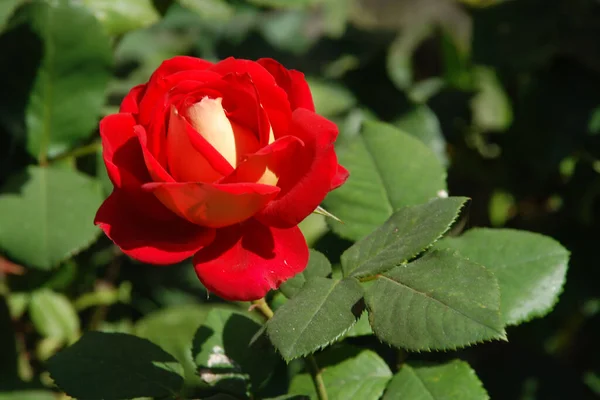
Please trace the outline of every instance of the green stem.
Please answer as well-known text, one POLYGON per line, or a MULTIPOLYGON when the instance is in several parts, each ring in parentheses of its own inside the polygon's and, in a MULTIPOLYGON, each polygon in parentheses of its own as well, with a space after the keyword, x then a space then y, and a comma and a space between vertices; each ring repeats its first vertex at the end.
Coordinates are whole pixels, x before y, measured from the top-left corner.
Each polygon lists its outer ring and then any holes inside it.
POLYGON ((318 400, 328 400, 328 395, 323 379, 321 371, 318 365, 314 356, 311 354, 307 356, 306 355, 305 359, 311 371, 311 375, 317 394, 318 400))
POLYGON ((72 151, 61 154, 51 160, 51 162, 59 161, 65 159, 72 158, 76 158, 96 153, 101 146, 101 141, 95 141, 89 144, 73 149, 72 151))
MULTIPOLYGON (((311 354, 305 357, 306 364, 310 370, 313 381, 317 394, 318 400, 328 400, 328 396, 326 388, 323 379, 321 371, 318 365, 314 356, 311 354)), ((260 298, 262 299, 252 301, 253 307, 258 310, 268 319, 273 317, 274 313, 264 298, 260 298)))

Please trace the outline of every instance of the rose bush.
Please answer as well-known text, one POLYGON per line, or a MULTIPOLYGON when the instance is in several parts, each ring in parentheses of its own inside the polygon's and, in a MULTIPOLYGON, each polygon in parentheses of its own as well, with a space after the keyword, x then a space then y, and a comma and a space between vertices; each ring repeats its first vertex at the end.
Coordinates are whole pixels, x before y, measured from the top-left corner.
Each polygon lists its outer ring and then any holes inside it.
POLYGON ((333 123, 316 114, 308 85, 300 72, 286 69, 274 60, 262 59, 257 62, 230 58, 214 64, 197 58, 179 56, 163 62, 147 83, 133 88, 122 102, 119 113, 107 116, 100 123, 104 163, 115 189, 98 210, 95 222, 123 252, 140 261, 156 264, 169 264, 179 262, 191 256, 198 276, 209 291, 229 300, 250 300, 259 298, 305 268, 308 260, 307 245, 297 224, 314 211, 328 192, 342 184, 349 174, 338 162, 333 146, 338 130, 333 123))

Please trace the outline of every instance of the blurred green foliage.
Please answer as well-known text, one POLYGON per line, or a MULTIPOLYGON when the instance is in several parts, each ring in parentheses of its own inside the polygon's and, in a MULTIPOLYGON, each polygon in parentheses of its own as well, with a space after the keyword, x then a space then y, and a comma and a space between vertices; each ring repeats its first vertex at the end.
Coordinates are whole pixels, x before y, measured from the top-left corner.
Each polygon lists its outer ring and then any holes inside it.
MULTIPOLYGON (((460 358, 469 361, 493 399, 584 399, 599 395, 600 337, 598 249, 600 213, 600 3, 592 0, 157 0, 1 0, 0 11, 0 245, 0 399, 51 399, 44 361, 79 335, 81 329, 136 333, 162 346, 161 329, 171 335, 164 348, 185 367, 186 385, 202 387, 193 373, 194 364, 177 343, 187 343, 217 298, 208 298, 188 263, 165 270, 139 264, 116 253, 104 236, 92 244, 98 233, 90 227, 101 189, 110 190, 98 151, 97 120, 114 111, 131 86, 144 82, 163 59, 184 53, 215 61, 230 56, 253 59, 269 56, 308 75, 318 112, 338 123, 341 147, 361 132, 363 121, 375 118, 388 122, 427 145, 448 169, 448 190, 452 195, 472 197, 465 227, 491 226, 523 229, 550 235, 570 250, 572 255, 567 284, 555 311, 545 318, 508 330, 509 342, 486 343, 473 349, 437 354, 411 353, 405 375, 392 381, 399 392, 416 376, 434 373, 420 362, 460 358), (10 245, 25 239, 13 236, 15 224, 32 225, 26 239, 42 243, 35 252, 10 245), (64 204, 52 214, 43 214, 44 207, 62 196, 81 207, 64 204), (52 242, 43 242, 40 228, 56 232, 52 242), (52 165, 46 172, 28 164, 52 165), (69 218, 69 230, 61 230, 61 221, 69 218), (195 328, 187 325, 189 318, 198 318, 195 328), (29 221, 44 220, 44 227, 29 221)), ((360 378, 369 372, 383 382, 376 389, 382 391, 398 361, 396 352, 363 331, 345 340, 363 349, 344 362, 368 368, 344 388, 333 367, 326 378, 336 390, 361 389, 360 378)), ((321 216, 313 216, 302 225, 309 241, 335 263, 350 243, 333 234, 321 216)), ((265 397, 282 394, 289 385, 300 393, 309 380, 306 374, 291 375, 276 366, 271 384, 260 389, 265 397)), ((447 368, 469 368, 451 361, 447 368)), ((244 313, 249 304, 231 306, 244 313)), ((398 147, 396 156, 413 151, 398 147)), ((454 369, 439 370, 450 376, 454 369)))

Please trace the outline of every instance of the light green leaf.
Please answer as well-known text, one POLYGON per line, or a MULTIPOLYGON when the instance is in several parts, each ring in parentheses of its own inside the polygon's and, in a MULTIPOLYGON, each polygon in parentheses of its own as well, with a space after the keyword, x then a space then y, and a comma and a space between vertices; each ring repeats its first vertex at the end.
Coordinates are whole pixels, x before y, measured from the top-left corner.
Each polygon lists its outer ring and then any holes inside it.
MULTIPOLYGON (((379 400, 392 374, 386 363, 376 353, 369 350, 364 350, 345 357, 338 356, 337 362, 323 367, 324 363, 321 363, 321 359, 317 358, 319 365, 322 369, 322 376, 330 400, 347 400, 351 399, 370 400, 379 400)), ((290 394, 309 394, 311 399, 317 399, 313 383, 309 374, 304 373, 295 376, 292 380, 289 391, 290 394)), ((336 353, 346 352, 348 348, 340 348, 336 353)))
POLYGON ((80 324, 78 315, 74 307, 65 296, 47 289, 41 289, 32 294, 29 305, 29 311, 31 319, 37 331, 45 337, 56 339, 63 341, 73 342, 79 335, 80 324))
POLYGON ((202 324, 196 332, 193 341, 192 356, 200 373, 209 383, 213 383, 206 378, 206 374, 216 381, 242 375, 249 375, 254 388, 258 388, 271 374, 277 358, 271 345, 264 335, 254 339, 255 334, 262 328, 260 324, 246 315, 236 311, 214 307, 209 313, 202 324))
POLYGON ((404 206, 419 204, 446 193, 445 171, 433 152, 418 140, 388 124, 372 121, 364 121, 360 134, 349 140, 346 146, 340 148, 338 152, 340 164, 346 167, 350 172, 350 178, 343 186, 330 193, 326 199, 325 208, 342 220, 345 224, 331 223, 332 229, 342 237, 352 240, 357 240, 370 233, 382 224, 396 211, 404 206))
POLYGON ((473 72, 476 86, 478 93, 471 100, 470 104, 473 115, 473 124, 479 129, 486 131, 502 131, 510 127, 513 118, 511 102, 504 90, 501 83, 493 69, 487 67, 477 66, 473 72))
POLYGON ((388 51, 386 65, 388 74, 391 80, 399 89, 404 90, 408 89, 413 81, 412 59, 413 53, 422 41, 433 33, 432 25, 423 23, 407 25, 392 43, 388 51))
POLYGON ((206 21, 219 22, 227 22, 235 15, 235 9, 224 0, 177 0, 184 7, 194 12, 206 21))
POLYGON ((70 396, 90 400, 115 399, 127 399, 141 397, 163 398, 169 396, 175 397, 183 384, 182 368, 172 356, 148 340, 120 333, 88 332, 77 342, 51 358, 48 362, 48 369, 57 386, 70 396))
POLYGON ((437 365, 417 364, 404 364, 390 382, 382 400, 410 399, 415 400, 487 400, 489 397, 475 373, 466 362, 459 360, 454 360, 446 363, 437 365))
POLYGON ((267 332, 273 344, 287 361, 310 353, 331 343, 343 335, 356 321, 357 317, 353 312, 353 308, 363 295, 362 289, 356 280, 352 279, 335 280, 317 277, 307 282, 300 292, 278 309, 273 318, 267 322, 267 332))
POLYGON ((22 4, 24 4, 25 0, 3 0, 0 4, 0 32, 2 32, 13 14, 18 7, 22 4))
POLYGON ((326 117, 332 117, 341 114, 356 105, 357 101, 353 94, 348 89, 341 85, 331 82, 314 79, 309 79, 308 81, 314 101, 316 112, 326 117))
POLYGON ((0 392, 0 400, 56 400, 56 393, 51 391, 37 390, 24 390, 22 391, 0 392))
POLYGON ((96 127, 105 100, 104 96, 111 70, 112 54, 109 40, 97 20, 83 7, 64 4, 52 5, 42 2, 31 2, 25 10, 33 29, 44 41, 44 57, 32 90, 26 112, 27 141, 27 150, 41 161, 47 156, 54 156, 65 151, 89 136, 96 127))
POLYGON ((94 15, 101 23, 104 27, 107 33, 111 35, 120 35, 132 30, 143 28, 152 24, 158 21, 160 16, 154 7, 151 0, 78 0, 85 6, 92 11, 94 15))
POLYGON ((308 265, 303 271, 283 283, 280 287, 281 292, 287 297, 290 298, 296 295, 300 291, 307 281, 317 277, 326 277, 330 275, 332 271, 331 265, 326 256, 319 252, 311 249, 308 265))
POLYGON ((8 254, 28 266, 47 270, 91 244, 99 233, 99 229, 93 225, 94 216, 103 199, 98 183, 85 175, 69 170, 56 168, 30 167, 26 172, 12 178, 3 188, 0 198, 0 247, 8 254))
POLYGON ((369 276, 384 272, 413 258, 430 246, 446 232, 457 217, 460 210, 468 199, 461 197, 451 197, 449 198, 435 199, 425 204, 405 207, 396 212, 386 223, 369 235, 356 243, 342 254, 341 260, 344 276, 361 277, 369 276))
POLYGON ((493 274, 482 266, 456 256, 452 251, 429 251, 419 259, 406 265, 399 266, 378 277, 366 290, 365 300, 368 308, 370 322, 374 332, 381 340, 396 347, 414 351, 446 350, 459 348, 482 341, 494 339, 505 339, 503 324, 499 311, 500 303, 500 292, 497 281, 493 274))
POLYGON ((488 268, 497 277, 501 292, 501 314, 506 324, 515 325, 545 315, 553 308, 563 287, 569 259, 569 252, 556 241, 548 237, 534 233, 509 229, 472 229, 460 237, 445 239, 439 242, 438 247, 458 250, 461 255, 488 268))
POLYGON ((197 329, 203 322, 208 312, 208 307, 201 305, 189 304, 184 305, 168 307, 149 314, 137 322, 135 326, 135 334, 140 337, 148 339, 175 357, 184 368, 186 381, 195 385, 200 385, 201 382, 196 372, 196 366, 190 350, 191 344, 197 329))
POLYGON ((248 4, 249 3, 259 6, 278 8, 304 8, 313 4, 318 0, 248 0, 248 4))
POLYGON ((448 163, 448 158, 446 152, 446 142, 442 132, 438 118, 432 110, 425 105, 420 105, 405 114, 393 124, 402 130, 418 139, 430 148, 436 155, 442 165, 446 166, 448 163))

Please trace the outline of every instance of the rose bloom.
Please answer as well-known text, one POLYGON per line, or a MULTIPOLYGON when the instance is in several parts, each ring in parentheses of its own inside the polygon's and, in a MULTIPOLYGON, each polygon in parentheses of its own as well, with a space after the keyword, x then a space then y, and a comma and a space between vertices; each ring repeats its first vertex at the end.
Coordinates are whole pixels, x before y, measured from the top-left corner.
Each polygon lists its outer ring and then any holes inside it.
POLYGON ((308 261, 308 247, 297 224, 316 209, 328 192, 342 184, 348 177, 347 171, 338 164, 333 145, 339 131, 333 123, 316 114, 310 91, 302 73, 287 69, 272 59, 252 61, 231 58, 215 63, 192 57, 178 56, 164 62, 153 74, 148 83, 134 87, 123 100, 119 113, 107 116, 100 123, 104 161, 114 189, 97 212, 95 222, 124 253, 143 262, 155 264, 173 264, 192 256, 196 274, 209 291, 229 300, 251 300, 259 298, 305 268, 308 261))

